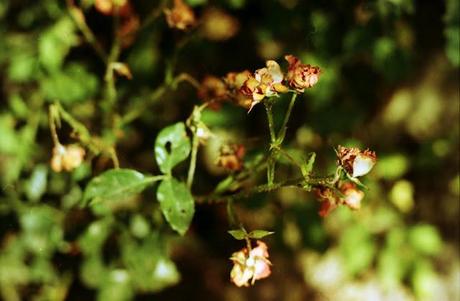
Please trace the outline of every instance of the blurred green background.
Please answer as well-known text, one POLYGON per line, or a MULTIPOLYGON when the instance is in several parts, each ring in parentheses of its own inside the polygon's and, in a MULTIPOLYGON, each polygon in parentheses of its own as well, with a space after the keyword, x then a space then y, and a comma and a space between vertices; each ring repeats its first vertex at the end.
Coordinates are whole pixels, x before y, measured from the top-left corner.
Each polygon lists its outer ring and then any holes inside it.
MULTIPOLYGON (((91 178, 108 167, 103 157, 90 158, 72 173, 54 173, 49 166, 53 145, 48 125, 47 106, 56 100, 95 135, 104 136, 107 130, 101 121, 99 106, 104 96, 104 65, 74 23, 63 0, 0 0, 0 222, 0 298, 5 301, 26 300, 355 300, 460 300, 459 213, 460 202, 459 145, 459 56, 460 12, 458 0, 434 1, 391 0, 362 1, 242 0, 188 0, 200 21, 196 28, 184 33, 169 28, 159 7, 169 1, 132 0, 133 13, 141 25, 122 49, 120 59, 132 70, 133 80, 118 79, 116 110, 121 116, 131 109, 147 105, 137 120, 125 125, 115 138, 121 166, 158 174, 152 150, 157 132, 165 126, 186 119, 199 100, 192 86, 183 83, 156 100, 152 94, 163 82, 168 65, 174 64, 174 73, 186 72, 199 80, 209 74, 220 77, 231 71, 262 68, 266 59, 276 59, 285 69, 284 54, 295 54, 305 63, 319 65, 323 72, 318 84, 296 102, 285 145, 294 152, 317 152, 316 173, 327 174, 335 169, 334 147, 340 144, 375 149, 379 162, 364 182, 369 187, 361 210, 356 213, 341 207, 323 220, 317 215, 319 204, 312 195, 296 189, 282 189, 272 193, 256 195, 237 204, 236 211, 247 228, 276 231, 267 241, 273 266, 273 275, 249 288, 238 288, 229 282, 230 254, 244 247, 225 232, 229 229, 225 205, 198 205, 191 228, 185 237, 178 237, 165 225, 152 190, 102 213, 78 206, 85 186, 91 178)), ((266 150, 268 137, 264 108, 256 107, 251 113, 227 103, 218 111, 206 110, 202 119, 220 139, 245 144, 249 158, 266 150)), ((195 194, 208 194, 224 176, 214 169, 216 146, 212 141, 199 150, 195 194)), ((91 0, 75 2, 83 11, 88 25, 103 48, 110 49, 113 17, 97 12, 91 0)), ((282 97, 275 108, 275 121, 280 121, 288 101, 282 97)), ((59 131, 62 142, 72 143, 71 130, 64 125, 59 131)), ((297 171, 281 163, 279 178, 289 177, 297 171)), ((176 172, 185 176, 186 165, 176 172)))

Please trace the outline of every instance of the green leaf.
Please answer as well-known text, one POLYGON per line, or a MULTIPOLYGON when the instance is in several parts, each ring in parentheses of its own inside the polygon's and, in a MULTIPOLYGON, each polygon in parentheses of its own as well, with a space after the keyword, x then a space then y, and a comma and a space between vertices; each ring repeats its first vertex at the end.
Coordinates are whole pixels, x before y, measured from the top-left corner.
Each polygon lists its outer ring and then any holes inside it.
POLYGON ((94 96, 98 90, 99 84, 98 78, 87 70, 83 65, 75 64, 70 64, 62 70, 57 71, 40 82, 42 91, 44 94, 46 99, 53 102, 57 100, 67 104, 84 101, 94 96))
POLYGON ((441 251, 442 247, 442 240, 437 230, 434 226, 426 224, 421 224, 412 227, 409 231, 408 240, 411 245, 419 252, 425 255, 436 255, 441 251))
POLYGON ((48 71, 57 71, 62 65, 66 56, 72 47, 78 44, 78 37, 75 33, 75 27, 74 23, 70 18, 66 16, 53 25, 50 29, 44 32, 40 37, 38 46, 39 52, 39 60, 48 71))
POLYGON ((262 230, 253 230, 255 231, 251 231, 248 235, 249 238, 256 239, 260 239, 264 237, 275 233, 273 232, 262 230))
POLYGON ((247 235, 246 231, 242 229, 237 229, 239 230, 231 230, 227 232, 235 238, 235 239, 239 240, 243 240, 245 239, 247 235))
POLYGON ((189 190, 185 184, 173 178, 169 178, 162 181, 159 186, 157 192, 157 198, 160 204, 160 207, 166 219, 172 228, 182 235, 184 235, 188 228, 192 220, 194 213, 194 200, 189 190))
POLYGON ((84 192, 83 203, 85 205, 92 200, 91 205, 104 201, 115 202, 132 197, 132 196, 141 192, 150 184, 152 183, 152 179, 143 175, 143 174, 131 169, 114 169, 106 172, 97 177, 93 178, 87 186, 84 192))
POLYGON ((170 173, 172 169, 179 163, 187 158, 191 149, 189 138, 187 136, 184 123, 180 122, 167 127, 160 131, 155 142, 155 157, 160 169, 164 173, 170 173))
POLYGON ((313 152, 314 153, 310 153, 308 158, 305 162, 305 163, 301 165, 301 170, 302 174, 304 177, 308 177, 310 174, 313 168, 314 163, 316 158, 316 154, 313 152))

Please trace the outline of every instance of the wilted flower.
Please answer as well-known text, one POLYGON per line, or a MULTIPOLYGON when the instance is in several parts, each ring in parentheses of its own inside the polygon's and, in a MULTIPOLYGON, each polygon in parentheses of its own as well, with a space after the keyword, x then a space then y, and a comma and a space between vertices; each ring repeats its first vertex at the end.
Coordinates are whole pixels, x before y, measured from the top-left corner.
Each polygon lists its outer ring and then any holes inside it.
POLYGON ((234 36, 238 32, 239 26, 238 20, 224 11, 220 9, 214 8, 207 8, 203 14, 202 18, 202 22, 201 31, 204 36, 210 40, 217 41, 222 41, 227 40, 234 36))
POLYGON ((284 77, 282 72, 278 63, 272 60, 268 60, 266 63, 266 67, 256 70, 253 77, 252 75, 246 80, 241 88, 241 91, 244 95, 252 97, 252 101, 250 109, 255 105, 261 101, 265 97, 270 97, 278 94, 279 93, 284 93, 288 91, 287 87, 282 84, 284 77))
POLYGON ((308 65, 310 64, 302 64, 298 58, 292 55, 286 55, 285 58, 289 63, 288 72, 286 78, 289 86, 298 92, 304 92, 304 88, 310 88, 318 82, 319 78, 321 72, 319 67, 308 65))
POLYGON ((165 9, 164 12, 166 16, 167 24, 168 22, 169 27, 174 28, 181 30, 186 30, 195 25, 196 21, 195 15, 192 9, 181 0, 174 0, 174 7, 171 9, 165 9))
POLYGON ((333 210, 337 207, 340 201, 338 197, 331 188, 325 187, 320 187, 315 189, 316 196, 317 196, 321 203, 319 214, 322 218, 326 216, 333 210))
POLYGON ((239 144, 234 144, 232 145, 225 145, 221 148, 219 157, 217 163, 217 165, 229 170, 234 171, 240 170, 243 166, 243 158, 245 154, 245 149, 243 145, 239 144))
POLYGON ((252 75, 249 70, 245 70, 241 72, 230 72, 226 75, 224 80, 230 92, 232 100, 234 103, 244 108, 249 109, 251 106, 252 101, 252 97, 248 97, 241 92, 241 89, 243 85, 252 75))
POLYGON ((269 255, 267 245, 261 241, 257 241, 257 247, 248 252, 247 247, 241 250, 232 254, 231 260, 233 261, 234 265, 231 271, 230 276, 232 282, 239 287, 253 285, 257 279, 258 280, 268 277, 271 273, 270 267, 271 263, 268 259, 269 255))
POLYGON ((56 172, 60 172, 63 170, 67 171, 71 171, 76 168, 80 166, 83 160, 85 154, 85 150, 79 146, 75 144, 64 146, 58 143, 53 149, 53 155, 51 161, 51 168, 56 172))
POLYGON ((377 159, 375 152, 368 150, 362 151, 357 148, 350 148, 339 146, 337 151, 338 159, 339 164, 353 177, 357 177, 362 176, 368 173, 372 169, 375 164, 377 159))
POLYGON ((363 199, 365 194, 361 190, 357 189, 356 185, 351 182, 339 182, 337 186, 337 192, 333 188, 325 187, 320 187, 315 189, 316 195, 321 202, 319 213, 320 217, 326 217, 329 213, 340 205, 345 205, 351 209, 356 210, 360 209, 362 199, 363 199))
POLYGON ((343 201, 344 205, 345 205, 351 209, 355 210, 360 209, 361 204, 361 200, 363 199, 365 194, 361 190, 357 189, 355 184, 350 182, 346 182, 340 186, 340 190, 344 196, 343 201))
POLYGON ((208 75, 203 80, 199 88, 197 93, 199 98, 208 103, 208 107, 212 109, 218 110, 221 105, 219 101, 223 100, 228 97, 228 91, 226 86, 223 80, 214 76, 208 75))

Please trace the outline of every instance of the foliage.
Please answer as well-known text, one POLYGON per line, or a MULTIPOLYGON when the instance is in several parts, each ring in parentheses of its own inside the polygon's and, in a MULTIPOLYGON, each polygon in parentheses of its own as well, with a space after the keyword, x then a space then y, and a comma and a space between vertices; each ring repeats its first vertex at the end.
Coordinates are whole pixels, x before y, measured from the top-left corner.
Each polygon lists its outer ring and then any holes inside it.
POLYGON ((186 298, 213 300, 453 300, 459 299, 458 217, 459 213, 458 124, 459 9, 457 0, 425 4, 410 0, 365 2, 272 0, 268 1, 223 0, 145 1, 116 0, 0 1, 0 77, 2 102, 0 113, 0 300, 178 300, 186 298))

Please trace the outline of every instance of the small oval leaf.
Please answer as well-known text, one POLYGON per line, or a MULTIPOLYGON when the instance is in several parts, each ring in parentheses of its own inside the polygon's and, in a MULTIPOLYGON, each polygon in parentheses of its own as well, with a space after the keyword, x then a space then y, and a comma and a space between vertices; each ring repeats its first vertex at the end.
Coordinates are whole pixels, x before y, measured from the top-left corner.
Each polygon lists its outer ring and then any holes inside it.
POLYGON ((173 178, 169 178, 162 181, 159 186, 157 192, 157 198, 160 204, 161 211, 172 228, 183 236, 188 229, 194 215, 194 200, 189 190, 185 184, 173 178))
POLYGON ((255 231, 251 231, 248 235, 249 238, 256 239, 260 239, 264 237, 275 233, 273 232, 262 230, 253 230, 255 231))
POLYGON ((170 173, 172 169, 179 163, 187 158, 191 149, 190 142, 186 132, 185 126, 183 122, 180 122, 167 127, 161 130, 156 139, 154 148, 156 161, 161 171, 166 174, 170 173))
POLYGON ((247 234, 244 230, 240 229, 236 230, 231 230, 227 232, 235 238, 235 239, 239 240, 243 240, 245 239, 247 234))
POLYGON ((151 177, 145 177, 143 174, 131 169, 112 169, 92 179, 87 186, 84 192, 83 201, 84 206, 91 201, 90 205, 105 201, 114 202, 128 198, 143 191, 148 185, 152 183, 151 177))

